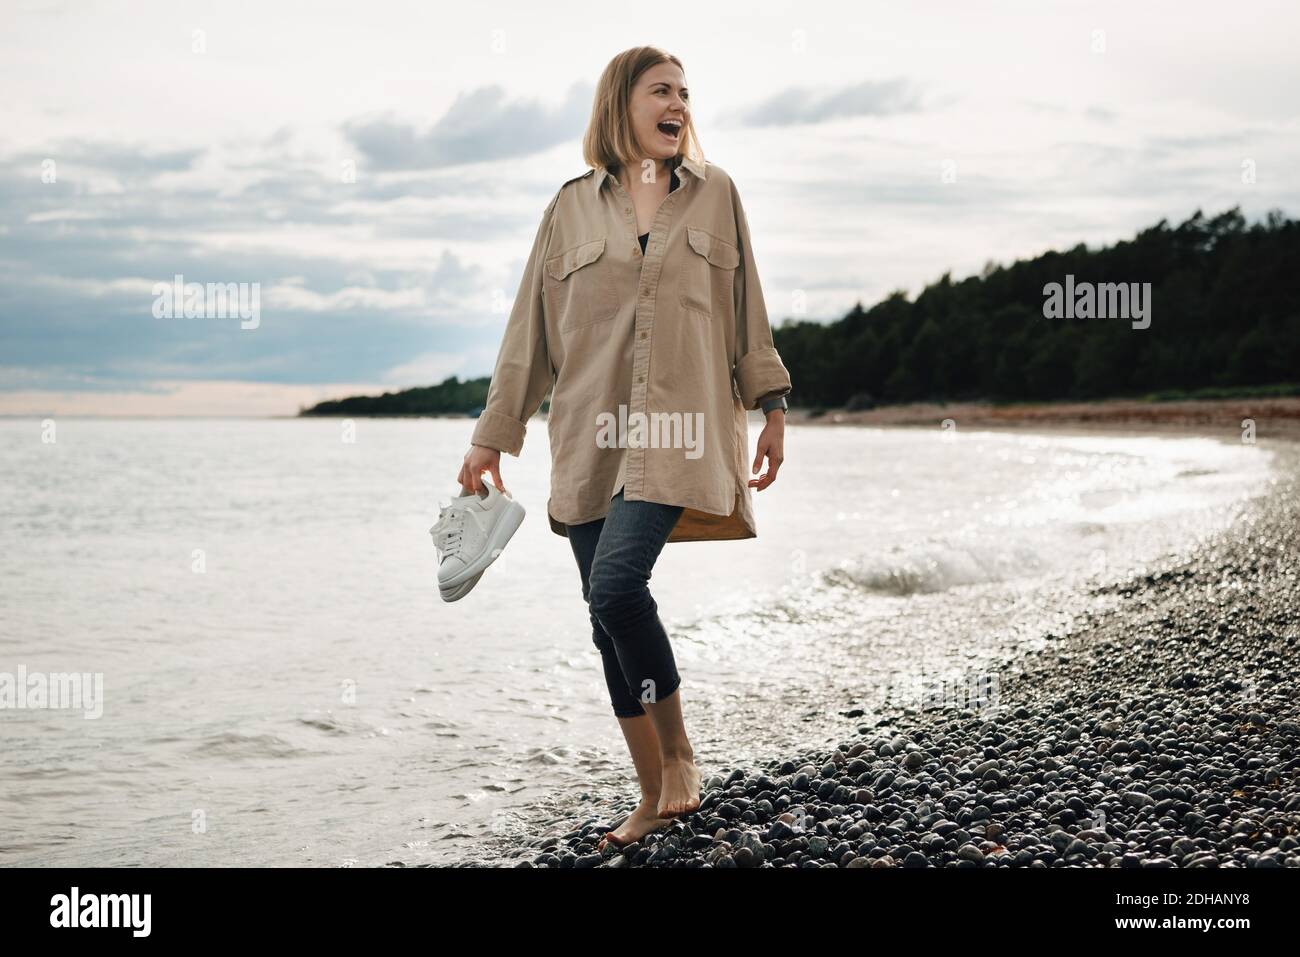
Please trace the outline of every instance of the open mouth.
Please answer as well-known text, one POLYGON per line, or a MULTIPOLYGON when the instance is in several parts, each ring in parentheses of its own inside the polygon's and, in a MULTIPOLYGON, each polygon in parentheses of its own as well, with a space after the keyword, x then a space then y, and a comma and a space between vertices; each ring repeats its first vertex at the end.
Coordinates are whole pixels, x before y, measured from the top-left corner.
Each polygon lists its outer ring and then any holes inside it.
POLYGON ((676 140, 680 134, 682 123, 678 120, 668 120, 658 123, 657 127, 661 133, 673 140, 676 140))

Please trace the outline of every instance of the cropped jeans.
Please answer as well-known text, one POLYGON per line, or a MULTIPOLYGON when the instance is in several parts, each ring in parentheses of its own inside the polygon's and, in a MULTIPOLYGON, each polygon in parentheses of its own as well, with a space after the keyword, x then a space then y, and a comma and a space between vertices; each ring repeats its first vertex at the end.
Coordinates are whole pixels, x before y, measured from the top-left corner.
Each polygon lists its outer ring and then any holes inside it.
POLYGON ((609 512, 604 518, 565 527, 581 574, 583 600, 588 604, 594 643, 599 650, 614 715, 631 718, 645 713, 641 703, 659 701, 677 691, 680 680, 667 634, 657 614, 657 605, 647 588, 652 569, 684 507, 641 501, 625 501, 622 489, 611 501, 609 512))

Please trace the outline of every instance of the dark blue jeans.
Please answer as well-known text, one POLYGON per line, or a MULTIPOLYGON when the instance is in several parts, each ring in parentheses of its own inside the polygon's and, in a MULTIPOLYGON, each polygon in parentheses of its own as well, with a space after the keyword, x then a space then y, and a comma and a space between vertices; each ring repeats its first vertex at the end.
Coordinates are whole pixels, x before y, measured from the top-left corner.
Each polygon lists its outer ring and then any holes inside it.
POLYGON ((653 566, 684 508, 643 501, 625 501, 622 490, 612 499, 608 515, 592 522, 565 526, 581 575, 583 598, 588 603, 594 642, 601 654, 606 683, 616 717, 632 717, 645 713, 641 703, 662 700, 677 690, 680 680, 667 634, 657 615, 657 605, 647 588, 653 566))

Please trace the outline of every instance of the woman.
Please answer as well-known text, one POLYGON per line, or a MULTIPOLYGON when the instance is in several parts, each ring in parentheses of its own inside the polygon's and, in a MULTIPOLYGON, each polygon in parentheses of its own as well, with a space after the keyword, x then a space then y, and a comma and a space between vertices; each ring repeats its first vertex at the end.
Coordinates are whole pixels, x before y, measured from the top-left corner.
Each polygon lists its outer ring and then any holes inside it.
POLYGON ((683 722, 679 678, 669 640, 647 586, 655 561, 666 542, 753 538, 756 534, 749 488, 761 491, 775 480, 783 455, 784 409, 791 380, 774 347, 739 194, 724 170, 700 159, 681 61, 657 48, 640 46, 617 55, 602 73, 583 147, 590 171, 563 184, 545 209, 502 342, 489 392, 457 481, 480 494, 485 470, 500 489, 500 452, 520 455, 527 421, 553 389, 548 420, 552 459, 548 520, 554 533, 568 538, 577 563, 610 698, 632 758, 642 795, 637 809, 605 838, 622 847, 699 806, 701 778, 683 722), (752 472, 767 458, 768 470, 746 482, 747 409, 766 413, 752 472))

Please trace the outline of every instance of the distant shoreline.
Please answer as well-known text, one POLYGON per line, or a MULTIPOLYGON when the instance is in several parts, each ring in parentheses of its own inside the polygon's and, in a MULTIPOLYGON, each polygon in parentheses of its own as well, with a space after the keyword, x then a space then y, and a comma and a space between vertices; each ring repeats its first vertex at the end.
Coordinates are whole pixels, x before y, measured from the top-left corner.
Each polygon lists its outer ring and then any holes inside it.
POLYGON ((1082 402, 1021 403, 1004 405, 976 402, 924 403, 884 406, 868 410, 829 410, 817 417, 802 409, 792 408, 786 413, 787 423, 801 425, 940 428, 944 419, 952 419, 955 430, 1074 431, 1085 433, 1139 433, 1194 434, 1242 442, 1244 418, 1254 420, 1256 441, 1279 439, 1300 442, 1300 397, 1183 400, 1154 402, 1124 399, 1082 402))
MULTIPOLYGON (((956 431, 983 430, 1074 432, 1086 434, 1191 434, 1241 442, 1244 419, 1254 419, 1257 442, 1278 439, 1300 442, 1300 396, 1150 401, 1133 399, 1001 404, 990 402, 923 402, 881 406, 865 410, 828 409, 817 415, 809 408, 791 407, 785 416, 788 424, 819 426, 854 426, 888 428, 940 428, 944 419, 951 419, 956 431)), ((97 420, 295 420, 351 418, 364 419, 410 419, 425 418, 477 420, 477 415, 463 412, 304 415, 287 413, 270 415, 172 415, 0 414, 0 420, 80 419, 97 420)), ((752 425, 759 427, 763 418, 758 411, 748 412, 752 425)), ((545 420, 548 413, 538 413, 533 417, 545 420)))

